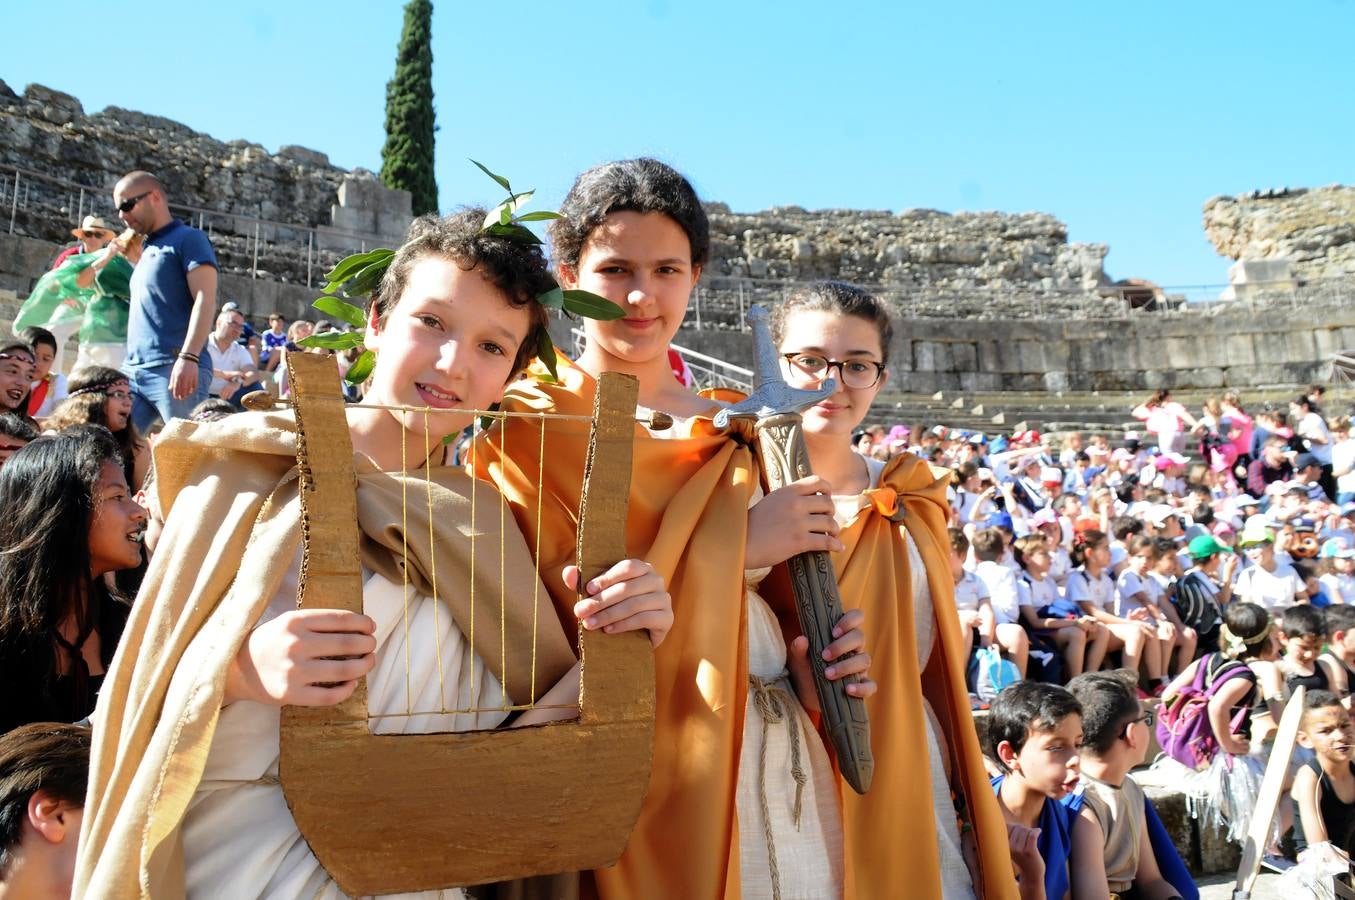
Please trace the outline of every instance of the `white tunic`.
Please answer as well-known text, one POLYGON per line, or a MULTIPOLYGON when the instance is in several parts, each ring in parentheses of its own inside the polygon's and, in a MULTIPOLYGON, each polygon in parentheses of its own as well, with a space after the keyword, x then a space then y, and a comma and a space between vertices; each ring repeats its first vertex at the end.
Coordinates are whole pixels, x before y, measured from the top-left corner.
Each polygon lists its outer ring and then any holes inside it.
MULTIPOLYGON (((310 850, 292 818, 278 781, 280 707, 241 701, 223 708, 202 779, 182 827, 188 897, 341 899, 342 894, 310 850)), ((376 621, 377 664, 367 679, 369 713, 493 707, 503 701, 499 683, 472 650, 440 599, 435 631, 433 599, 410 592, 409 627, 410 676, 407 683, 403 587, 371 574, 364 583, 364 612, 376 621), (445 701, 440 700, 436 651, 439 632, 445 701)), ((494 729, 506 716, 497 711, 470 715, 433 715, 372 719, 374 733, 416 733, 494 729)), ((299 556, 260 621, 295 608, 299 556)), ((452 889, 404 896, 462 898, 463 891, 452 889)))

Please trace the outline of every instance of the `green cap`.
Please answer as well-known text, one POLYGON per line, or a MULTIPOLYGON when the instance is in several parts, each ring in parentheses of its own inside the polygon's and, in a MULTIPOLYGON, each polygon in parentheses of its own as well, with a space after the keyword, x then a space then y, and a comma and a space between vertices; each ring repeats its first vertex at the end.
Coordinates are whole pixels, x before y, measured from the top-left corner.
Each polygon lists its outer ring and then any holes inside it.
POLYGON ((1206 559, 1221 552, 1233 552, 1231 548, 1220 542, 1213 535, 1205 534, 1197 536, 1190 541, 1187 547, 1188 555, 1194 560, 1206 559))

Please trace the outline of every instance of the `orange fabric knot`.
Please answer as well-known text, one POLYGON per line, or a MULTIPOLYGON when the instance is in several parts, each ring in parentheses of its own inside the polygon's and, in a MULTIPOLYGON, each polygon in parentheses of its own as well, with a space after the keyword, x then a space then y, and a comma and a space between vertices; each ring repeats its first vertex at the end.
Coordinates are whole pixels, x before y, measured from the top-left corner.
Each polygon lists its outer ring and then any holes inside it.
POLYGON ((899 512, 899 494, 893 487, 887 486, 866 490, 866 495, 870 503, 879 514, 887 518, 895 518, 899 512))

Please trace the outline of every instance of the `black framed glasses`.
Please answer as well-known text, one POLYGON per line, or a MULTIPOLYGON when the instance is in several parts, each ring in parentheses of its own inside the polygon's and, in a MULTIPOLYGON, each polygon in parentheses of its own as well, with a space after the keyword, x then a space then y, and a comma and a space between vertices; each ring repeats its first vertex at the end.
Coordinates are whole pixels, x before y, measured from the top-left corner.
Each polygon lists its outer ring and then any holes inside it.
POLYGON ((121 213, 125 214, 130 212, 141 200, 150 194, 153 190, 149 190, 137 195, 126 199, 117 206, 117 210, 121 213))
POLYGON ((1155 712, 1151 710, 1146 710, 1138 717, 1129 721, 1125 727, 1122 736, 1127 738, 1130 728, 1135 724, 1142 722, 1149 728, 1153 727, 1155 723, 1155 712))
POLYGON ((882 363, 866 359, 842 360, 833 360, 817 354, 805 353, 784 353, 783 358, 788 361, 792 369, 810 378, 822 380, 830 376, 833 369, 837 370, 840 380, 846 387, 854 389, 866 389, 876 385, 887 367, 882 363))

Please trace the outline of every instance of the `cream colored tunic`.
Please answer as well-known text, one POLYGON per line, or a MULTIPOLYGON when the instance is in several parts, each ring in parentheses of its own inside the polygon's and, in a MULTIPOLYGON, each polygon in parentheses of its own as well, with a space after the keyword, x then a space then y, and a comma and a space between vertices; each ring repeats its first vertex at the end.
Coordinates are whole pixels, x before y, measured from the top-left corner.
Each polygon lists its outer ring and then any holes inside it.
MULTIPOLYGON (((205 898, 321 898, 335 900, 344 896, 315 858, 295 825, 278 782, 280 707, 242 701, 223 708, 201 782, 182 827, 188 897, 205 898)), ((435 628, 433 599, 411 593, 409 615, 410 680, 407 694, 403 587, 371 574, 364 584, 364 612, 377 622, 377 665, 368 677, 369 710, 372 714, 426 710, 491 707, 503 701, 499 684, 473 652, 440 600, 435 628), (439 699, 437 635, 440 639, 445 702, 439 699)), ((417 733, 493 729, 506 715, 491 711, 477 715, 434 715, 372 719, 374 733, 417 733)), ((299 556, 263 615, 265 621, 295 607, 299 556)), ((453 889, 403 896, 462 898, 463 891, 453 889)), ((370 777, 379 782, 382 774, 375 771, 370 777)))
POLYGON ((1109 890, 1114 893, 1127 891, 1132 885, 1138 869, 1141 835, 1144 827, 1145 803, 1142 790, 1132 778, 1126 777, 1119 787, 1098 780, 1083 772, 1080 780, 1085 785, 1084 804, 1101 827, 1105 845, 1104 861, 1109 890))
MULTIPOLYGON (((948 781, 939 738, 940 726, 931 705, 924 700, 927 723, 926 738, 928 751, 932 808, 940 855, 940 870, 943 895, 948 900, 955 898, 971 899, 974 895, 971 873, 964 862, 950 785, 948 781)), ((936 640, 934 611, 924 563, 910 534, 906 537, 912 583, 914 622, 919 659, 919 671, 925 671, 936 640)), ((870 502, 864 494, 834 496, 837 523, 845 529, 870 502)), ((885 462, 865 457, 872 488, 878 487, 885 462)), ((884 777, 908 777, 907 773, 877 773, 884 777)), ((868 621, 865 626, 868 636, 870 625, 868 621)))

